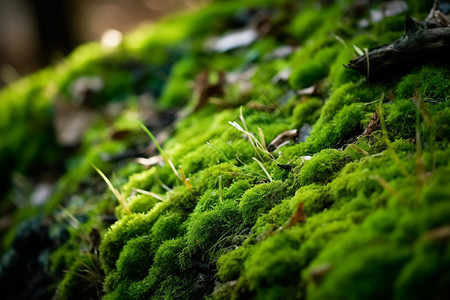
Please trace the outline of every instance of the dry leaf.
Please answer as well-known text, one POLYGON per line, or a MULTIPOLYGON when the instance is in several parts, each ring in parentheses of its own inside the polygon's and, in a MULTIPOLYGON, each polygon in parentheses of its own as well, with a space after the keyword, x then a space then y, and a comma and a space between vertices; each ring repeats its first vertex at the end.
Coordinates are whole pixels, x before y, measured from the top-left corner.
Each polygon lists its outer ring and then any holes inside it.
POLYGON ((194 111, 198 111, 208 103, 208 99, 213 96, 220 97, 224 96, 225 94, 226 75, 224 71, 219 71, 218 76, 218 83, 210 83, 209 76, 210 74, 208 70, 204 70, 197 76, 195 84, 195 93, 197 100, 196 107, 195 105, 194 111))
POLYGON ((302 202, 301 201, 298 205, 296 212, 292 215, 287 223, 284 227, 287 228, 289 228, 298 224, 298 223, 302 223, 306 221, 307 217, 303 210, 304 206, 304 203, 302 202))
POLYGON ((377 112, 374 112, 374 113, 371 120, 369 124, 365 130, 362 134, 362 136, 367 136, 371 135, 374 131, 376 131, 380 129, 380 120, 379 116, 377 112))

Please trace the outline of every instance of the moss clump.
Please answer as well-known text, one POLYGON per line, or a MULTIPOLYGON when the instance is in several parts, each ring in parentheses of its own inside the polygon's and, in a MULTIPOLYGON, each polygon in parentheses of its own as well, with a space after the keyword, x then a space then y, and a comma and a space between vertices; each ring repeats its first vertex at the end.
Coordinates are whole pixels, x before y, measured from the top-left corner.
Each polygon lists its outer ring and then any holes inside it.
POLYGON ((337 47, 327 47, 317 52, 310 61, 304 63, 294 70, 290 78, 290 83, 292 87, 299 89, 308 87, 312 85, 322 78, 326 77, 329 71, 330 65, 334 59, 337 53, 337 47))
POLYGON ((298 189, 294 197, 290 201, 291 210, 294 212, 299 203, 303 203, 304 207, 303 209, 306 215, 310 216, 314 214, 319 213, 328 208, 333 204, 333 201, 329 194, 328 188, 317 184, 310 184, 310 185, 302 187, 298 189))
POLYGON ((218 254, 214 253, 226 244, 226 238, 241 230, 242 217, 239 211, 239 207, 237 202, 233 200, 228 200, 218 205, 212 210, 201 213, 196 213, 192 214, 187 224, 186 240, 187 244, 187 250, 190 254, 194 254, 198 252, 203 253, 207 253, 212 258, 218 254))
POLYGON ((332 149, 325 149, 320 152, 311 158, 302 168, 299 174, 300 178, 300 183, 303 185, 308 185, 314 183, 325 183, 329 181, 333 178, 333 174, 336 174, 345 164, 349 162, 349 158, 344 153, 344 152, 332 149))
POLYGON ((103 294, 102 289, 104 274, 100 267, 100 263, 96 256, 88 254, 81 257, 75 262, 74 262, 59 286, 59 293, 58 297, 61 299, 79 299, 78 296, 86 299, 98 297, 98 296, 103 294))
POLYGON ((217 274, 221 281, 225 282, 238 279, 244 267, 244 263, 249 253, 249 248, 241 246, 234 250, 224 254, 220 256, 217 262, 218 273, 217 274))
POLYGON ((437 299, 444 299, 449 291, 450 277, 446 269, 450 264, 450 260, 446 243, 438 240, 432 241, 421 241, 415 248, 412 258, 409 263, 405 265, 395 282, 395 299, 422 299, 432 295, 437 299))
POLYGON ((138 280, 144 278, 148 271, 153 261, 152 244, 152 239, 148 236, 143 236, 128 241, 121 252, 119 257, 116 263, 117 270, 120 274, 122 278, 129 278, 133 280, 138 280))
POLYGON ((394 103, 385 105, 386 111, 386 126, 390 137, 395 139, 396 138, 413 138, 415 134, 415 127, 410 125, 415 122, 416 116, 416 107, 414 103, 410 100, 398 100, 394 103))
POLYGON ((130 202, 129 207, 130 205, 130 210, 134 213, 143 213, 147 212, 153 208, 160 200, 154 197, 142 194, 139 194, 135 196, 128 200, 130 202))
POLYGON ((300 279, 299 276, 301 269, 301 263, 300 254, 298 251, 300 244, 299 236, 292 232, 283 232, 267 239, 256 246, 244 264, 244 275, 250 290, 255 291, 257 298, 270 299, 265 297, 289 297, 289 299, 295 299, 301 296, 301 292, 297 287, 300 279))
MULTIPOLYGON (((34 298, 43 295, 65 299, 93 298, 120 299, 389 299, 443 298, 448 294, 449 272, 448 238, 450 161, 450 92, 447 64, 418 66, 402 74, 387 74, 381 83, 344 68, 357 50, 389 43, 403 33, 403 14, 385 17, 379 22, 361 26, 374 9, 385 8, 383 1, 372 1, 367 11, 350 5, 348 0, 331 1, 235 0, 212 2, 198 10, 172 17, 125 37, 121 46, 107 53, 96 43, 79 48, 64 64, 12 84, 0 92, 0 164, 7 166, 1 177, 12 184, 0 202, 1 212, 17 211, 10 220, 23 220, 31 215, 45 211, 46 217, 14 226, 3 243, 6 253, 0 261, 0 286, 7 299, 34 298), (90 92, 81 107, 97 112, 98 118, 72 154, 62 153, 54 137, 43 135, 51 130, 53 99, 83 100, 70 89, 79 78, 103 80, 103 88, 90 92), (55 186, 54 193, 43 207, 38 204, 41 178, 29 170, 42 170, 40 163, 52 162, 56 158, 67 166, 67 171, 55 186), (159 137, 168 136, 161 144, 165 164, 146 168, 130 157, 159 155, 135 120, 146 122, 159 137), (115 200, 92 168, 91 162, 105 172, 116 189, 122 193, 130 207, 130 214, 115 200), (300 136, 290 137, 269 154, 265 149, 277 136, 293 129, 301 130, 300 136), (211 45, 225 42, 238 43, 226 51, 214 50, 211 45), (206 70, 210 75, 205 86, 195 79, 206 70), (195 94, 201 90, 209 96, 200 104, 195 94), (312 94, 302 91, 301 99, 297 90, 313 86, 312 94), (241 45, 235 34, 251 37, 241 45), (155 193, 156 198, 142 193, 139 189, 155 193), (44 143, 49 150, 37 151, 44 143), (225 81, 217 81, 223 71, 225 81)), ((411 12, 423 6, 409 1, 411 12)), ((57 178, 62 167, 52 177, 57 178)))
POLYGON ((413 97, 417 90, 424 98, 434 101, 441 102, 447 100, 448 94, 450 87, 449 73, 448 69, 431 66, 424 66, 416 71, 403 77, 396 89, 396 96, 401 99, 409 99, 413 97))
POLYGON ((296 105, 293 111, 292 123, 294 128, 301 128, 305 124, 314 124, 320 116, 320 110, 323 104, 321 100, 317 98, 311 98, 306 101, 296 105))
POLYGON ((281 181, 272 181, 274 182, 260 184, 246 191, 243 196, 239 204, 239 209, 242 215, 245 224, 249 225, 253 225, 257 218, 263 214, 267 213, 271 208, 282 200, 286 196, 285 191, 285 187, 281 181))
POLYGON ((152 248, 157 249, 164 241, 176 238, 184 232, 184 228, 183 224, 184 218, 180 213, 167 213, 167 214, 160 216, 153 226, 151 230, 151 238, 153 243, 152 248))

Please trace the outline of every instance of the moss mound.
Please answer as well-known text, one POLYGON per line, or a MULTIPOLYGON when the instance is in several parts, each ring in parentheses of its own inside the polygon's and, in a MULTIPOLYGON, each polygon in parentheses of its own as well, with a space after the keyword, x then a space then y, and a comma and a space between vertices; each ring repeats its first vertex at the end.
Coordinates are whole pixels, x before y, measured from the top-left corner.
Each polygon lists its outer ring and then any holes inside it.
POLYGON ((422 19, 429 9, 409 0, 407 9, 392 13, 377 22, 369 17, 387 6, 381 1, 371 1, 371 6, 361 8, 351 1, 216 1, 197 11, 185 12, 128 35, 119 47, 107 50, 97 43, 82 46, 61 63, 8 86, 0 92, 0 115, 1 213, 8 230, 2 230, 2 259, 0 265, 1 299, 263 299, 445 299, 450 293, 450 143, 450 88, 449 65, 419 64, 407 73, 387 74, 383 82, 373 82, 341 66, 357 54, 353 51, 391 42, 402 35, 402 15, 407 13, 422 19), (69 145, 59 124, 65 119, 75 118, 73 112, 92 118, 87 128, 75 133, 69 145), (97 174, 92 164, 106 174, 107 181, 97 174), (56 178, 46 182, 44 171, 56 178), (85 86, 83 91, 74 89, 81 81, 85 86), (150 138, 141 125, 151 130, 150 138))

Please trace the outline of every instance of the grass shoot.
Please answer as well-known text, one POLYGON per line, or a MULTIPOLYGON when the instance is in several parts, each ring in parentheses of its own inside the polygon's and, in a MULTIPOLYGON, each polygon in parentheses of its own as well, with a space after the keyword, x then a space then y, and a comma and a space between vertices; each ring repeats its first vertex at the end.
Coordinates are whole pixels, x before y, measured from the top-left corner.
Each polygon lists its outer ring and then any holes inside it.
POLYGON ((103 179, 112 193, 113 193, 115 197, 125 210, 128 214, 131 214, 131 211, 129 207, 128 203, 122 193, 121 193, 115 188, 114 187, 110 181, 103 172, 99 169, 93 164, 92 165, 92 166, 103 179))

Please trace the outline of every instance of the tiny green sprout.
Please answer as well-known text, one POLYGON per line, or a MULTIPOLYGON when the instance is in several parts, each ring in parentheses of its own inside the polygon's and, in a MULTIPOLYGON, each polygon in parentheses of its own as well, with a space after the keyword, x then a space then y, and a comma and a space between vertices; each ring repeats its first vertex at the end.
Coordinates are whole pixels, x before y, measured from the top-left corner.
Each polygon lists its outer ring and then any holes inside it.
POLYGON ((343 38, 335 34, 333 34, 333 37, 343 45, 352 56, 353 58, 357 58, 356 57, 353 52, 352 52, 348 46, 348 45, 343 38))
POLYGON ((174 165, 170 159, 163 150, 162 148, 154 136, 151 132, 143 123, 139 122, 140 125, 143 130, 144 130, 154 143, 159 152, 163 158, 169 165, 176 176, 176 177, 182 181, 182 178, 176 169, 174 165))
POLYGON ((362 155, 366 157, 370 156, 370 154, 366 151, 359 147, 353 144, 350 144, 349 147, 351 148, 362 155))
POLYGON ((366 57, 367 63, 367 82, 369 82, 370 67, 370 63, 369 54, 368 48, 364 48, 364 52, 366 57))
POLYGON ((80 222, 75 218, 73 214, 61 205, 59 205, 59 207, 63 214, 67 216, 70 221, 69 222, 69 223, 73 228, 78 229, 80 226, 80 222))
POLYGON ((139 124, 143 130, 144 130, 154 143, 159 152, 165 161, 168 163, 176 177, 185 184, 185 185, 189 190, 192 194, 193 190, 192 186, 190 183, 189 178, 186 177, 184 172, 181 166, 179 166, 179 173, 178 171, 169 157, 164 151, 158 142, 155 137, 146 126, 142 123, 138 121, 139 124))
POLYGON ((365 48, 362 50, 354 44, 353 47, 358 54, 358 55, 362 56, 366 56, 367 64, 367 75, 366 73, 367 82, 369 82, 370 63, 369 60, 369 52, 368 48, 365 48))
POLYGON ((129 207, 128 203, 122 193, 121 193, 115 188, 114 187, 110 181, 103 172, 99 169, 93 164, 91 164, 92 166, 103 179, 112 193, 113 193, 115 197, 119 202, 128 214, 131 214, 131 211, 129 207))
POLYGON ((221 204, 222 202, 222 176, 220 176, 218 177, 219 181, 219 198, 221 204))

